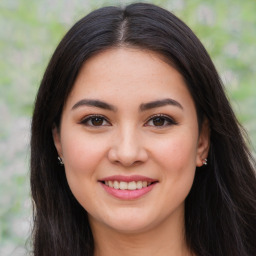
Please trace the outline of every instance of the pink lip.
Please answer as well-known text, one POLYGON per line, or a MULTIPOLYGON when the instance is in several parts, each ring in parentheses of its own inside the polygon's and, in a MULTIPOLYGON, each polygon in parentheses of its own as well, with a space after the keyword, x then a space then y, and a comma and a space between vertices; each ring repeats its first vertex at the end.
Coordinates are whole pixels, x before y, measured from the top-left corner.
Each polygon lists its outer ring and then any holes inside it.
POLYGON ((137 175, 130 176, 114 175, 116 176, 105 177, 107 178, 102 179, 100 183, 106 192, 111 195, 119 199, 124 200, 132 200, 137 199, 143 196, 148 193, 154 188, 157 183, 156 180, 148 177, 137 175), (116 189, 108 186, 103 183, 103 181, 123 181, 128 182, 135 181, 139 181, 156 182, 144 188, 133 190, 126 190, 116 189))

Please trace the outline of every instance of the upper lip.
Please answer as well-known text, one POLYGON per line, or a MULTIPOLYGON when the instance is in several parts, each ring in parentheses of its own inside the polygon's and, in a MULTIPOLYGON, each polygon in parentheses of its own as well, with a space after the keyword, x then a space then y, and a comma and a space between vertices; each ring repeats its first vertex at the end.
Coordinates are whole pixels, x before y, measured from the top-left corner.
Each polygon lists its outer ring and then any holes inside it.
POLYGON ((158 180, 150 178, 145 176, 137 175, 126 176, 120 175, 112 175, 114 176, 109 176, 99 180, 102 181, 116 181, 120 182, 122 181, 126 182, 139 181, 156 182, 158 180))

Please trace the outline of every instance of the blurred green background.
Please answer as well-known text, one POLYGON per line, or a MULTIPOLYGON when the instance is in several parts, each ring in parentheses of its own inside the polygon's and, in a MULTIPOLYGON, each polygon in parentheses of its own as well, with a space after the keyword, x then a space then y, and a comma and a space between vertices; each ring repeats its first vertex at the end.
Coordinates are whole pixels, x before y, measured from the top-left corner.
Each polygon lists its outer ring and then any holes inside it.
MULTIPOLYGON (((44 71, 51 55, 61 38, 73 23, 92 10, 106 5, 127 4, 135 1, 71 0, 0 0, 0 252, 0 256, 15 255, 26 255, 29 251, 29 235, 31 227, 32 215, 29 191, 29 130, 34 98, 44 71)), ((226 88, 227 93, 237 114, 238 118, 245 127, 248 132, 252 142, 250 146, 255 156, 256 140, 256 42, 256 0, 211 0, 207 1, 197 0, 153 0, 151 1, 140 1, 158 4, 170 10, 187 23, 202 41, 212 57, 226 88)))

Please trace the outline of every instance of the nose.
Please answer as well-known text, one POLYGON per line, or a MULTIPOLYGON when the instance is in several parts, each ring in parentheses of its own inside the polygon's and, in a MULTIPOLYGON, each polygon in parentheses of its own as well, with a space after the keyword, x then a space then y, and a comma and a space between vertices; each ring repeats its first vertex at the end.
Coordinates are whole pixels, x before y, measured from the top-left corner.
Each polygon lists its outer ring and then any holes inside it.
POLYGON ((141 164, 147 161, 148 157, 148 153, 146 149, 143 144, 141 136, 133 129, 126 128, 121 131, 120 134, 116 134, 115 138, 113 138, 111 147, 108 153, 108 157, 111 162, 117 164, 124 165, 122 166, 129 167, 135 165, 141 164))

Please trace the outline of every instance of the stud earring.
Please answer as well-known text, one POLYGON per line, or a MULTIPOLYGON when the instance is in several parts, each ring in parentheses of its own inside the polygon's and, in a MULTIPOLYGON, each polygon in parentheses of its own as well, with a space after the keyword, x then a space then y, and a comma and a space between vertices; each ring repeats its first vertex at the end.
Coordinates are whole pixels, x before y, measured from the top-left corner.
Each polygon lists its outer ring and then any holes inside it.
POLYGON ((207 159, 206 157, 203 161, 203 165, 207 165, 207 159))
POLYGON ((58 160, 60 165, 64 165, 63 161, 62 161, 61 157, 58 156, 58 160))

